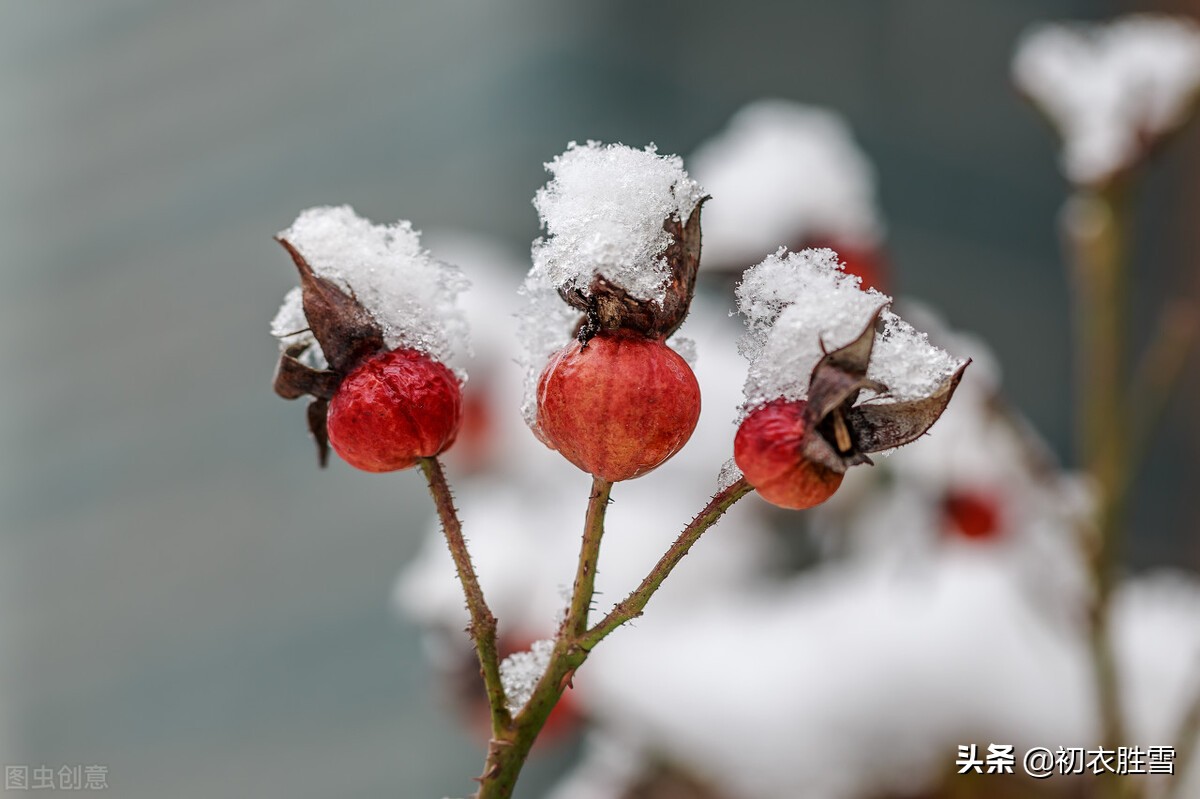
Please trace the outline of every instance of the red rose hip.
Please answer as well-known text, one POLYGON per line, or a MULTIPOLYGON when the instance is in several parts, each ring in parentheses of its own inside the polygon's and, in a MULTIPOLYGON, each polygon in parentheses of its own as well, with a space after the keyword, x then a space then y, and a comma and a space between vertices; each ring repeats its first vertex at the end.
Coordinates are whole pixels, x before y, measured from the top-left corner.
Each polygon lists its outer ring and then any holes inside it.
POLYGON ((610 482, 630 479, 648 473, 678 452, 688 441, 698 421, 701 405, 699 384, 685 360, 662 342, 627 331, 601 332, 584 345, 576 340, 554 356, 539 378, 537 420, 539 437, 580 469, 610 482))
POLYGON ((778 506, 791 509, 805 509, 820 504, 832 496, 842 482, 843 474, 805 458, 803 454, 803 443, 807 430, 803 417, 806 402, 779 399, 755 410, 741 424, 735 437, 734 448, 735 461, 747 480, 765 500, 778 506))
POLYGON ((455 375, 444 365, 425 354, 411 349, 397 349, 372 356, 355 367, 341 382, 329 405, 327 423, 329 443, 342 459, 354 467, 371 472, 395 471, 413 466, 419 458, 436 456, 453 443, 462 419, 461 388, 455 375))

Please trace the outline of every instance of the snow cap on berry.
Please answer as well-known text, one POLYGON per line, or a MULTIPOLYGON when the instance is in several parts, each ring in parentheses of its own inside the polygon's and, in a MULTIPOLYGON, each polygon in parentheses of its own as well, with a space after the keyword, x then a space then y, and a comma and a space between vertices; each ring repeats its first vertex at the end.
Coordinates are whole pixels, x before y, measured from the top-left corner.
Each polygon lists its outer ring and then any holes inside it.
POLYGON ((1064 175, 1075 184, 1101 185, 1137 162, 1151 145, 1183 124, 1200 88, 1200 26, 1187 19, 1139 13, 1101 24, 1065 23, 1036 25, 1020 38, 1011 70, 1018 88, 1048 117, 1063 139, 1061 162, 1064 175))
POLYGON ((776 400, 806 400, 807 458, 840 472, 857 463, 871 462, 864 455, 895 448, 922 435, 941 416, 968 362, 951 356, 890 310, 891 298, 873 289, 861 290, 859 277, 844 272, 835 251, 817 248, 790 254, 783 248, 746 272, 737 289, 738 304, 748 328, 738 347, 750 361, 742 417, 776 400), (830 417, 838 428, 836 446, 824 426, 830 417))
MULTIPOLYGON (((440 361, 449 362, 455 354, 467 351, 467 323, 457 304, 457 297, 468 284, 458 269, 433 259, 420 243, 419 233, 405 219, 391 225, 376 225, 358 216, 350 206, 312 208, 302 212, 291 226, 278 234, 278 239, 305 260, 313 273, 348 293, 375 324, 386 348, 393 349, 402 347, 421 351, 440 361)), ((280 312, 289 311, 288 321, 296 322, 294 294, 280 312)))
POLYGON ((526 372, 524 418, 536 430, 536 382, 549 357, 575 336, 584 342, 603 330, 627 330, 662 341, 675 332, 684 320, 694 293, 700 253, 700 209, 705 198, 701 187, 685 173, 680 157, 659 155, 652 144, 641 151, 624 145, 589 142, 582 146, 572 142, 566 151, 545 166, 554 176, 536 195, 534 202, 547 235, 533 242, 533 264, 520 291, 527 301, 517 331, 524 347, 521 362, 526 372))
POLYGON ((781 249, 747 271, 737 289, 738 306, 746 321, 747 330, 738 347, 751 364, 745 388, 747 411, 777 399, 806 399, 813 369, 826 352, 848 344, 860 334, 874 312, 883 308, 866 376, 887 386, 888 391, 874 400, 881 403, 911 400, 931 394, 965 363, 930 343, 926 334, 918 331, 890 310, 891 297, 873 289, 861 290, 859 277, 843 272, 836 253, 828 249, 811 249, 792 254, 781 249))
POLYGON ((743 268, 780 243, 796 244, 813 239, 832 240, 869 248, 878 245, 884 228, 876 202, 876 176, 874 168, 855 141, 846 120, 830 110, 779 99, 759 100, 737 111, 724 130, 701 146, 690 160, 692 171, 716 199, 705 207, 705 268, 743 268))
POLYGON ((674 238, 663 223, 671 218, 685 224, 705 194, 698 183, 688 176, 679 157, 659 155, 652 144, 641 151, 621 144, 604 145, 590 140, 584 147, 572 142, 566 151, 545 166, 555 177, 535 194, 534 204, 547 235, 533 244, 533 267, 529 276, 530 282, 560 290, 590 293, 594 279, 599 275, 635 299, 664 303, 671 275, 666 252, 674 238))

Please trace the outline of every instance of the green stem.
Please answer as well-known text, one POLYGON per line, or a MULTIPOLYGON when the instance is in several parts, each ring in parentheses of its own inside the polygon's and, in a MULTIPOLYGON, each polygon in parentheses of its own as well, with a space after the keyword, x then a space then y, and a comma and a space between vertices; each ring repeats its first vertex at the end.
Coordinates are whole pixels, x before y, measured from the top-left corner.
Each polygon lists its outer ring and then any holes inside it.
POLYGON ((593 646, 615 628, 640 615, 650 598, 691 547, 733 504, 753 490, 743 479, 718 493, 687 527, 638 588, 592 629, 587 629, 587 618, 594 592, 595 566, 603 534, 604 518, 611 488, 608 482, 596 479, 591 492, 573 594, 546 671, 538 682, 529 701, 516 715, 510 728, 489 747, 488 761, 475 799, 510 799, 524 763, 537 737, 564 690, 570 686, 576 670, 585 662, 593 646))
POLYGON ((612 486, 610 482, 594 476, 587 510, 572 596, 558 633, 550 661, 526 705, 520 709, 509 728, 492 742, 476 799, 509 799, 532 746, 577 668, 585 661, 587 652, 579 646, 578 637, 585 629, 594 591, 596 568, 612 486))
POLYGON ((614 607, 612 611, 582 637, 581 642, 588 651, 615 629, 641 615, 650 599, 690 549, 709 528, 719 520, 730 507, 754 489, 742 478, 715 495, 704 509, 697 514, 638 587, 625 599, 614 607))
POLYGON ((500 675, 497 641, 497 621, 488 606, 474 570, 450 489, 439 461, 435 458, 422 458, 419 464, 427 480, 441 523, 442 528, 463 589, 471 621, 468 629, 474 642, 490 706, 493 737, 498 738, 512 723, 500 675))
POLYGON ((594 476, 585 522, 584 532, 570 604, 559 634, 559 640, 578 638, 586 629, 594 591, 597 564, 604 527, 605 517, 613 483, 594 476))

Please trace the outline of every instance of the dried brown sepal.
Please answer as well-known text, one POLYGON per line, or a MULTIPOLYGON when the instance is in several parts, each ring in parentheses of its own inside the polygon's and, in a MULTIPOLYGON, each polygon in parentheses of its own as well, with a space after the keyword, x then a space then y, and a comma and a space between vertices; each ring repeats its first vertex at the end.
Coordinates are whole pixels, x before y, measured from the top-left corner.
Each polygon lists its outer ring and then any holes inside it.
POLYGON ((340 375, 330 370, 316 370, 298 360, 298 356, 302 354, 307 347, 303 345, 294 345, 281 354, 274 378, 274 390, 279 396, 290 400, 309 395, 326 399, 331 399, 341 379, 340 375))
POLYGON ((881 404, 864 403, 847 414, 846 421, 859 449, 863 452, 876 452, 888 450, 908 443, 920 437, 935 423, 945 410, 967 367, 969 360, 952 375, 930 396, 910 401, 881 404))
POLYGON ((602 331, 622 329, 635 331, 649 338, 663 340, 676 331, 686 318, 694 292, 699 265, 701 244, 701 207, 708 197, 704 197, 697 204, 685 224, 676 215, 665 219, 663 227, 672 239, 663 254, 670 274, 663 303, 633 297, 623 288, 612 283, 602 275, 596 275, 586 291, 579 289, 560 289, 560 296, 571 306, 586 314, 575 335, 583 344, 602 331))
POLYGON ((315 441, 317 447, 319 466, 323 468, 327 467, 329 456, 329 444, 327 430, 328 399, 322 397, 314 399, 307 408, 307 417, 309 429, 315 441))
POLYGON ((855 405, 861 391, 866 388, 879 396, 886 394, 887 386, 866 377, 880 317, 885 305, 875 311, 861 333, 847 345, 826 353, 814 368, 810 379, 805 415, 806 431, 801 447, 805 458, 840 473, 855 465, 872 463, 867 454, 893 449, 913 441, 928 431, 945 410, 970 360, 964 364, 929 396, 902 402, 867 402, 855 405))
POLYGON ((286 239, 276 238, 291 257, 299 272, 304 310, 310 329, 329 365, 325 370, 313 369, 298 359, 310 345, 302 344, 292 345, 281 354, 274 380, 274 392, 286 399, 297 399, 303 396, 314 397, 307 409, 307 425, 316 443, 320 467, 326 467, 329 456, 327 417, 329 403, 345 375, 362 359, 386 350, 382 328, 354 296, 329 279, 317 275, 302 254, 286 239))
POLYGON ((299 271, 304 311, 310 327, 333 371, 343 375, 362 357, 386 349, 382 330, 376 321, 354 297, 330 280, 317 275, 300 252, 284 238, 276 238, 278 242, 286 249, 299 271))

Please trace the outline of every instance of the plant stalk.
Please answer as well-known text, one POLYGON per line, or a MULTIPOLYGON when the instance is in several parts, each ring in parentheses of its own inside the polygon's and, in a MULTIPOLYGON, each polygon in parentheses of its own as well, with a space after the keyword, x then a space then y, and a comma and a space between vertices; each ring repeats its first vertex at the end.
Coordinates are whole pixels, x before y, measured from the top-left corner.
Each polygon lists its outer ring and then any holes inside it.
POLYGON ((498 738, 512 723, 500 675, 497 641, 497 621, 488 606, 474 570, 450 489, 439 460, 435 457, 420 459, 419 464, 427 480, 441 523, 442 529, 463 588, 470 619, 469 633, 474 642, 490 706, 493 738, 498 738))
POLYGON ((619 603, 598 623, 581 637, 583 646, 589 650, 610 633, 622 625, 642 615, 646 605, 668 576, 704 533, 723 516, 725 512, 739 500, 754 490, 743 477, 713 496, 709 503, 692 520, 639 586, 625 599, 619 603))
MULTIPOLYGON (((1111 602, 1124 535, 1123 525, 1129 481, 1129 418, 1125 386, 1126 292, 1124 268, 1124 244, 1127 215, 1125 182, 1117 180, 1100 189, 1080 189, 1067 205, 1066 230, 1073 256, 1076 309, 1076 345, 1079 421, 1077 444, 1081 461, 1096 491, 1096 505, 1091 528, 1084 533, 1093 583, 1092 603, 1088 613, 1088 635, 1100 714, 1102 746, 1114 749, 1126 743, 1119 689, 1119 678, 1111 640, 1111 602)), ((1107 780, 1103 788, 1109 797, 1122 797, 1124 779, 1107 780)))
POLYGON ((567 614, 560 627, 550 662, 528 702, 514 717, 510 726, 492 741, 476 799, 510 799, 520 773, 537 737, 564 691, 571 686, 575 672, 586 660, 593 646, 613 630, 641 614, 646 604, 691 547, 734 503, 753 490, 743 479, 720 492, 693 519, 636 590, 595 626, 588 630, 587 619, 594 593, 596 565, 604 529, 604 519, 612 485, 596 477, 593 482, 573 591, 567 614))

